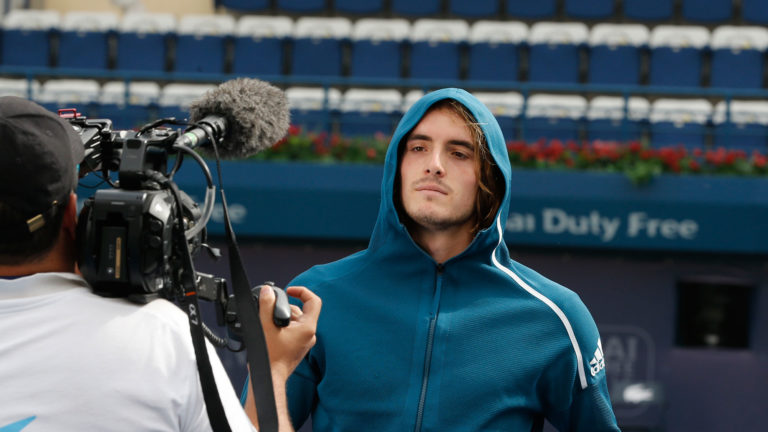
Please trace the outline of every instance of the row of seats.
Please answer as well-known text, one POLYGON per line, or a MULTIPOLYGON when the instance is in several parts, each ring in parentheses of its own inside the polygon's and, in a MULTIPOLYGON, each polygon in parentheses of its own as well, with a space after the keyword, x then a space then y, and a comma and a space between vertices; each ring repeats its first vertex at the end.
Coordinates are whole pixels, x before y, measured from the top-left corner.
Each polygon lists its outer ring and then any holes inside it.
MULTIPOLYGON (((487 105, 497 117, 507 139, 521 139, 532 141, 542 138, 567 140, 586 138, 623 141, 639 139, 649 130, 653 146, 662 146, 682 144, 690 148, 706 148, 708 130, 714 129, 715 145, 766 152, 768 140, 768 102, 743 100, 721 101, 714 105, 704 99, 677 99, 661 98, 652 102, 640 97, 623 98, 608 96, 597 96, 588 101, 585 97, 577 95, 534 94, 526 98, 515 92, 475 92, 476 96, 487 105)), ((215 86, 204 84, 168 84, 162 87, 153 82, 108 82, 101 85, 96 80, 49 80, 44 83, 19 79, 1 79, 0 94, 30 97, 53 111, 64 108, 76 108, 87 116, 113 119, 116 129, 128 129, 162 117, 187 118, 189 104, 215 86)), ((330 130, 334 126, 345 136, 367 136, 379 133, 390 134, 403 112, 424 93, 415 89, 404 94, 394 89, 374 89, 352 88, 343 92, 334 88, 289 87, 286 91, 292 114, 292 123, 307 130, 330 130)))
POLYGON ((469 19, 502 17, 512 19, 549 20, 562 16, 576 20, 615 20, 626 19, 640 21, 666 21, 677 19, 694 22, 711 23, 725 23, 738 19, 748 22, 763 24, 768 23, 768 4, 762 0, 586 0, 543 0, 531 1, 509 0, 393 0, 332 0, 276 0, 274 6, 270 0, 217 0, 216 4, 232 10, 247 13, 325 14, 346 15, 388 15, 400 17, 444 17, 449 16, 469 19))
MULTIPOLYGON (((538 22, 531 25, 512 21, 480 21, 419 19, 412 23, 403 19, 361 19, 353 22, 346 18, 305 17, 294 20, 284 16, 244 16, 236 20, 230 15, 188 15, 178 20, 167 14, 126 14, 121 20, 109 13, 73 12, 66 14, 59 29, 56 66, 63 68, 92 69, 116 69, 126 71, 167 71, 216 74, 318 76, 397 79, 404 78, 513 82, 576 83, 668 86, 742 88, 764 87, 765 52, 768 47, 768 28, 748 26, 719 26, 711 32, 705 27, 660 25, 651 29, 641 24, 596 24, 590 28, 582 23, 538 22), (587 65, 581 63, 587 52, 587 65)), ((57 26, 57 11, 14 10, 3 19, 1 65, 15 66, 49 66, 52 52, 50 29, 57 26)))

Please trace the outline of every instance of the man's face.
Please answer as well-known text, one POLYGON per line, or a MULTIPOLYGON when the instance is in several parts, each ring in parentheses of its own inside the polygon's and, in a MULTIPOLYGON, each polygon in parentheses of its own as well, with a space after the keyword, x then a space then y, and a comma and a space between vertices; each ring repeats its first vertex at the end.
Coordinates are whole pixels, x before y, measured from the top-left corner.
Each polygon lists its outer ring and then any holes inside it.
POLYGON ((475 169, 475 146, 469 128, 459 115, 448 109, 439 108, 424 116, 408 137, 400 165, 401 200, 406 213, 421 229, 439 231, 465 227, 468 231, 473 225, 474 206, 478 188, 477 175, 475 169))

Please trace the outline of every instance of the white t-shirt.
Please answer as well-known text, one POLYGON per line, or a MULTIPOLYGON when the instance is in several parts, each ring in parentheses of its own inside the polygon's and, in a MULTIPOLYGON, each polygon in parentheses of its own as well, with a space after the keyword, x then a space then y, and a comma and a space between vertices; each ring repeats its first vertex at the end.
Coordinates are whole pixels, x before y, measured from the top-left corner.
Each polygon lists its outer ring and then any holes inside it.
MULTIPOLYGON (((93 294, 84 280, 76 275, 67 273, 43 273, 15 279, 0 279, 0 430, 47 431, 211 431, 200 383, 187 317, 178 307, 165 300, 156 300, 142 306, 123 299, 108 299, 93 294)), ((255 431, 244 413, 215 350, 208 344, 209 357, 226 414, 233 431, 255 431)))

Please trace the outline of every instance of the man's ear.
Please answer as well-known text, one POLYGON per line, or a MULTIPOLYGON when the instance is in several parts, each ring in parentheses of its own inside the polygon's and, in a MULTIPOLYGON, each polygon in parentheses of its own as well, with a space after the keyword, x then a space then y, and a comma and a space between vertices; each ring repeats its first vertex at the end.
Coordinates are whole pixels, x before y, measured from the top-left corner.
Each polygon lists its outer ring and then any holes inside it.
POLYGON ((75 193, 71 193, 69 197, 69 201, 64 210, 62 222, 62 228, 71 239, 75 239, 75 235, 77 223, 77 197, 75 193))

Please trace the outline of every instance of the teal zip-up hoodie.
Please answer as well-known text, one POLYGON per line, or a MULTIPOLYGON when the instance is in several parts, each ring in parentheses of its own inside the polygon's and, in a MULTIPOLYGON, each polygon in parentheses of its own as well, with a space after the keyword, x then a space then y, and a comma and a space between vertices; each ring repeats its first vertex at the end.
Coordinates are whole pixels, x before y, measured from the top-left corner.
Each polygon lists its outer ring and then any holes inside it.
POLYGON ((561 431, 618 431, 607 391, 602 352, 596 325, 578 295, 510 259, 502 237, 511 198, 508 187, 493 225, 480 231, 464 252, 439 265, 414 242, 398 216, 393 199, 399 145, 435 101, 454 98, 470 110, 481 125, 493 157, 509 185, 512 178, 506 147, 499 125, 487 108, 468 92, 458 89, 443 89, 427 94, 408 110, 395 131, 386 156, 378 217, 367 249, 333 263, 312 267, 289 284, 307 286, 323 299, 323 310, 318 323, 317 343, 288 381, 289 409, 297 429, 311 413, 314 432, 453 431, 522 431, 541 430, 544 416, 561 431))

